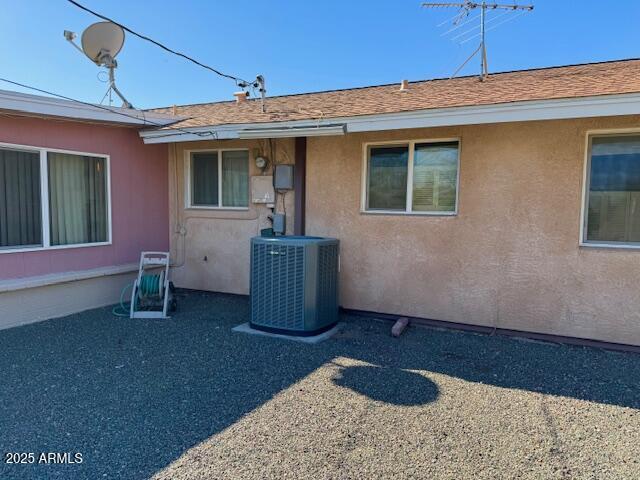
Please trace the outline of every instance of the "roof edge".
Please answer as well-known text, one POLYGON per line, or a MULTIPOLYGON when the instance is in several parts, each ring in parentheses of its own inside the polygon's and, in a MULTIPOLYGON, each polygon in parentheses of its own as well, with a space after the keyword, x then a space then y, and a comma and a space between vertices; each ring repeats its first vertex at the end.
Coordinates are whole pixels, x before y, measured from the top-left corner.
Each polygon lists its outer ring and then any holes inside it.
POLYGON ((112 124, 142 126, 153 124, 160 126, 167 126, 188 117, 182 116, 176 116, 163 113, 121 108, 55 98, 7 90, 0 90, 0 110, 27 115, 61 118, 72 120, 102 122, 112 124))
POLYGON ((344 133, 352 133, 376 131, 496 123, 584 118, 630 115, 640 115, 640 92, 583 97, 543 100, 533 100, 476 106, 464 106, 346 117, 333 117, 320 120, 315 119, 274 122, 216 125, 193 127, 183 127, 179 131, 171 128, 163 129, 143 130, 139 132, 145 143, 170 143, 209 140, 201 135, 206 132, 211 134, 210 140, 218 140, 243 138, 241 132, 250 130, 253 138, 270 138, 270 131, 290 128, 291 133, 300 132, 302 127, 306 128, 304 136, 314 136, 314 127, 320 130, 328 125, 344 125, 344 133), (263 137, 255 136, 261 129, 264 133, 263 137))

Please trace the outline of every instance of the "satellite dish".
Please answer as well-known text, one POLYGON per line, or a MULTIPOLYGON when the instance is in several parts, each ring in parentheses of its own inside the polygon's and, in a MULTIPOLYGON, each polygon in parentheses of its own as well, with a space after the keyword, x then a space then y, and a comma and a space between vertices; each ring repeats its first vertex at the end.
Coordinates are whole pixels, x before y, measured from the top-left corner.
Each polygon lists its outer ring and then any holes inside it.
POLYGON ((111 22, 105 21, 92 24, 84 30, 81 39, 81 49, 74 41, 76 37, 75 32, 64 30, 64 38, 68 41, 77 49, 82 52, 93 62, 97 65, 107 67, 109 76, 109 88, 103 100, 108 96, 111 102, 111 92, 114 92, 122 100, 124 108, 134 108, 118 89, 115 83, 115 70, 118 65, 115 58, 123 47, 125 39, 125 33, 122 27, 111 22))
POLYGON ((125 37, 125 32, 121 27, 113 23, 104 21, 92 24, 82 33, 81 41, 82 49, 85 54, 91 60, 98 65, 108 63, 116 57, 124 45, 125 37))

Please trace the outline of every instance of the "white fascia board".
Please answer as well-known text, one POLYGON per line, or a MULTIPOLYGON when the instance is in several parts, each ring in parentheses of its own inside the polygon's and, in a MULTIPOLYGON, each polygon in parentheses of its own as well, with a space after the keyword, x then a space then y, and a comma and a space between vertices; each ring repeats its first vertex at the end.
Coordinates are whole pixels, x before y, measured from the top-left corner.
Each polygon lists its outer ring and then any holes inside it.
MULTIPOLYGON (((168 143, 196 141, 213 140, 238 139, 238 128, 242 125, 236 124, 224 125, 197 127, 180 127, 180 129, 174 129, 168 126, 164 129, 148 129, 140 130, 139 134, 143 139, 145 144, 168 143)), ((246 125, 251 127, 251 124, 246 125)))
MULTIPOLYGON (((296 129, 301 132, 303 127, 311 129, 330 124, 345 124, 346 133, 449 126, 528 121, 616 116, 640 114, 640 92, 631 94, 607 95, 565 99, 528 101, 476 106, 419 110, 415 111, 350 117, 335 117, 322 120, 308 120, 220 125, 180 129, 194 133, 188 134, 179 131, 159 130, 148 130, 139 132, 145 143, 168 143, 201 140, 206 139, 196 133, 209 132, 212 138, 223 139, 242 138, 240 132, 275 129, 296 129)), ((252 138, 269 138, 268 136, 252 138)))
POLYGON ((400 129, 512 122, 546 120, 601 117, 640 114, 640 94, 624 94, 567 99, 531 101, 468 107, 457 107, 373 116, 366 118, 360 117, 358 121, 347 123, 349 132, 359 132, 400 129))
POLYGON ((47 116, 77 120, 88 120, 92 121, 144 126, 153 121, 153 124, 168 125, 185 118, 152 112, 108 106, 84 104, 67 100, 3 90, 0 90, 0 111, 15 112, 25 115, 47 116))
POLYGON ((238 133, 238 138, 245 139, 284 138, 322 136, 340 136, 345 134, 345 124, 329 124, 331 125, 300 126, 261 128, 253 128, 240 130, 238 133))

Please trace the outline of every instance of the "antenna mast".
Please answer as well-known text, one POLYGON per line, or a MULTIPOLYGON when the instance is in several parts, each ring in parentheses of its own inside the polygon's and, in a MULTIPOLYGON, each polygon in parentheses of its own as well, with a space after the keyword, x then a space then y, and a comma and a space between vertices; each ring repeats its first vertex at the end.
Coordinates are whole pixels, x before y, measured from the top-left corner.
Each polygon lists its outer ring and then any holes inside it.
POLYGON ((115 83, 115 75, 114 73, 117 66, 117 61, 108 54, 101 58, 103 64, 108 70, 108 79, 109 87, 103 98, 106 98, 108 94, 111 100, 111 94, 112 90, 123 102, 122 108, 134 109, 133 105, 127 100, 117 87, 115 83))
POLYGON ((488 69, 486 47, 486 16, 487 10, 493 10, 522 11, 522 13, 533 10, 534 6, 530 5, 507 4, 489 3, 485 0, 478 2, 471 1, 459 2, 423 3, 422 6, 426 8, 456 8, 460 9, 459 14, 454 18, 453 23, 456 28, 461 21, 468 16, 471 11, 476 9, 480 9, 480 45, 455 72, 452 76, 452 79, 479 51, 481 56, 479 81, 484 81, 488 75, 488 69))

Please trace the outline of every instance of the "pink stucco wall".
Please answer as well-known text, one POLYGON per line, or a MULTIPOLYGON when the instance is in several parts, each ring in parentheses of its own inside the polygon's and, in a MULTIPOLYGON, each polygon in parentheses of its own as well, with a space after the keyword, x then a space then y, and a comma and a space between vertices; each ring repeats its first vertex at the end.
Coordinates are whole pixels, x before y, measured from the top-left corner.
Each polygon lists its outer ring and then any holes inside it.
POLYGON ((135 128, 21 117, 0 117, 0 142, 110 155, 112 224, 112 245, 29 252, 0 253, 0 279, 9 279, 127 264, 137 261, 141 250, 169 250, 168 184, 167 149, 166 145, 144 145, 135 128))

